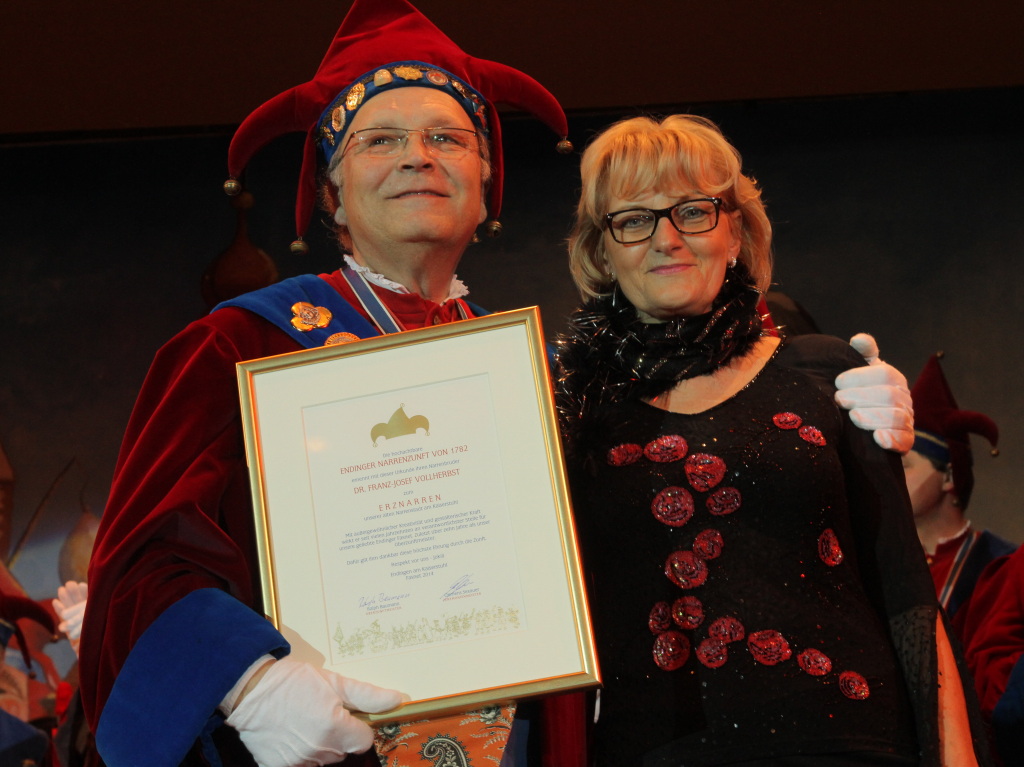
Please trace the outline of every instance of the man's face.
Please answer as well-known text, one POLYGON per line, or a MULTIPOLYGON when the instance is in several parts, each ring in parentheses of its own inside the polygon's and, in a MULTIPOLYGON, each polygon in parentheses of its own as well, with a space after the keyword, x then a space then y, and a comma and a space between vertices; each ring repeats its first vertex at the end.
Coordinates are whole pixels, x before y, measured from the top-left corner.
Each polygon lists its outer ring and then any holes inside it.
POLYGON ((910 451, 902 459, 910 499, 915 518, 925 516, 941 504, 946 493, 953 487, 945 472, 938 471, 930 460, 917 451, 910 451))
MULTIPOLYGON (((483 161, 478 152, 438 156, 427 151, 423 133, 410 133, 403 150, 393 156, 375 156, 367 152, 346 151, 341 161, 340 207, 335 220, 347 228, 355 256, 389 252, 393 246, 405 243, 432 243, 457 249, 458 256, 469 243, 477 226, 485 220, 487 214, 484 202, 483 161)), ((431 88, 405 87, 379 94, 365 104, 357 113, 342 142, 344 152, 350 133, 368 128, 383 127, 414 129, 446 127, 476 130, 470 118, 451 96, 431 88)))

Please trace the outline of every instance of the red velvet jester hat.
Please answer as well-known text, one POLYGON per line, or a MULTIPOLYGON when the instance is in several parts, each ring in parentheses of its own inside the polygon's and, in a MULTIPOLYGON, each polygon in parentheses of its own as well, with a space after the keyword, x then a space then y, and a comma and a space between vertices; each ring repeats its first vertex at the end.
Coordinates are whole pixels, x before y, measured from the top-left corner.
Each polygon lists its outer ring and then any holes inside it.
POLYGON ((973 463, 969 434, 981 435, 993 445, 992 455, 997 455, 998 427, 990 417, 979 412, 960 409, 942 370, 939 360, 944 355, 940 352, 930 357, 911 390, 914 413, 915 440, 913 450, 940 464, 949 464, 955 491, 962 507, 966 508, 973 488, 973 463))
POLYGON ((264 103, 244 120, 233 137, 228 154, 229 180, 224 185, 228 194, 238 194, 242 185, 237 181, 252 156, 273 139, 286 132, 307 132, 296 203, 297 240, 292 246, 293 252, 305 252, 307 247, 302 240, 317 201, 317 167, 325 167, 356 110, 377 92, 410 85, 443 89, 459 102, 490 141, 492 172, 488 201, 491 234, 501 231, 497 219, 501 207, 503 172, 500 125, 494 104, 500 102, 534 114, 560 136, 559 151, 570 152, 565 114, 554 96, 531 77, 509 66, 468 55, 406 0, 355 0, 338 30, 313 79, 284 92, 264 103))

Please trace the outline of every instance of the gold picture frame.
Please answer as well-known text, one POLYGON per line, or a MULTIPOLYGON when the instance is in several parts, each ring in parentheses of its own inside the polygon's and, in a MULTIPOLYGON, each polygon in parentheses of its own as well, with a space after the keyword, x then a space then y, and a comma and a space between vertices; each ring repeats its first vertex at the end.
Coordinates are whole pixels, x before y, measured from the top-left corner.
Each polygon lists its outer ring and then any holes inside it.
POLYGON ((539 315, 534 307, 458 322, 239 363, 237 369, 256 524, 264 611, 292 645, 292 656, 349 676, 406 692, 410 701, 398 710, 365 718, 375 723, 433 716, 600 684, 574 529, 539 315))

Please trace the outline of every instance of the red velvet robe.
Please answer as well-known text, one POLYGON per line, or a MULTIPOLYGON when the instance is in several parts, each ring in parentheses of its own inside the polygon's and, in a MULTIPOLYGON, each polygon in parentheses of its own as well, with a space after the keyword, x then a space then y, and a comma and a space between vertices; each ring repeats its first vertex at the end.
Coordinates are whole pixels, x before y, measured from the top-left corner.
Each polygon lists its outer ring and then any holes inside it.
MULTIPOLYGON (((159 350, 140 393, 124 437, 107 506, 98 532, 89 572, 90 595, 81 643, 81 689, 84 708, 94 731, 101 727, 106 706, 127 664, 133 669, 136 686, 120 693, 107 721, 118 720, 106 730, 116 739, 126 737, 121 713, 154 705, 153 733, 138 733, 131 752, 108 763, 156 759, 140 749, 173 750, 150 745, 172 717, 181 729, 190 744, 215 708, 207 677, 220 669, 204 667, 218 657, 225 636, 243 631, 233 608, 236 603, 261 613, 253 517, 240 416, 235 362, 295 351, 298 344, 280 329, 247 310, 227 306, 191 324, 159 350), (194 624, 195 614, 171 610, 204 594, 218 595, 205 633, 194 624), (172 701, 162 700, 158 671, 163 668, 174 691, 172 701), (216 638, 209 654, 194 643, 216 638), (218 610, 225 606, 232 617, 217 623, 218 610), (161 643, 138 641, 153 627, 147 638, 160 635, 161 643), (145 646, 145 662, 131 667, 133 651, 137 662, 145 646), (188 690, 191 676, 197 681, 194 695, 188 690)), ((374 288, 407 330, 460 318, 454 301, 440 306, 412 294, 400 294, 374 288)), ((337 273, 320 276, 354 307, 360 307, 344 279, 337 273)), ((244 647, 243 668, 271 648, 244 647)), ((579 727, 578 709, 564 718, 566 727, 579 727)), ((239 646, 250 638, 238 636, 239 646)))
POLYGON ((955 629, 963 641, 966 661, 973 678, 983 717, 992 728, 995 747, 1005 765, 1024 765, 1024 546, 1010 555, 995 560, 985 569, 975 586, 972 597, 957 614, 953 622, 955 629))

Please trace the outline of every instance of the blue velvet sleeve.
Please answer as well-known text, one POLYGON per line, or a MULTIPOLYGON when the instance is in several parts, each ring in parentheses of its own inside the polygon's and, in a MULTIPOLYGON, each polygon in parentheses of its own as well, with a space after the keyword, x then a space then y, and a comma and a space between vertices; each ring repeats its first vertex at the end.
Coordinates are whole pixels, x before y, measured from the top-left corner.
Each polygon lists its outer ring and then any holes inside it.
POLYGON ((287 642, 268 620, 219 589, 202 589, 190 593, 169 607, 142 635, 132 649, 112 689, 95 732, 98 749, 108 767, 179 765, 197 740, 218 716, 217 707, 248 667, 266 653, 282 658, 291 650, 287 642))

